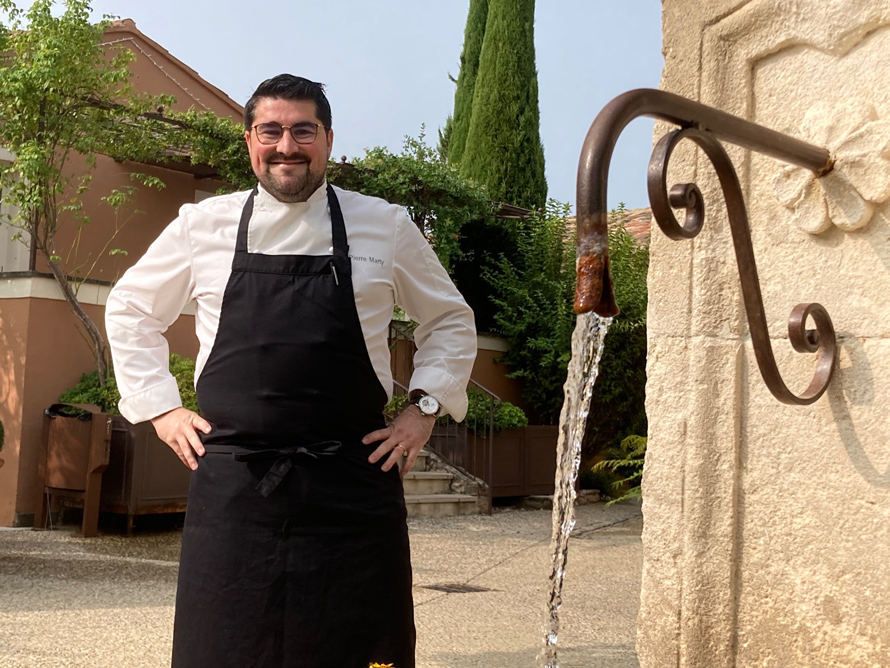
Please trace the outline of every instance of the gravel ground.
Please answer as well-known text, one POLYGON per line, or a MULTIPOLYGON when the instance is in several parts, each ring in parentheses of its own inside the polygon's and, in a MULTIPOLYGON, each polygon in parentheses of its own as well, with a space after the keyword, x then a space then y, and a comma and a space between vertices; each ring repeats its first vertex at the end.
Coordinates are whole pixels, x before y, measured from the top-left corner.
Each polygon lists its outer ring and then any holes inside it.
MULTIPOLYGON (((54 531, 0 530, 0 668, 161 668, 168 667, 180 536, 179 530, 142 530, 132 537, 112 533, 86 540, 69 527, 54 531)), ((415 520, 410 521, 419 668, 498 668, 533 667, 542 642, 548 572, 549 568, 550 511, 502 510, 493 515, 415 520), (432 587, 453 588, 467 584, 478 591, 449 593, 432 587)), ((638 505, 629 503, 605 508, 603 503, 577 507, 577 525, 570 544, 559 640, 561 668, 637 668, 634 646, 642 561, 641 535, 642 523, 638 505)))

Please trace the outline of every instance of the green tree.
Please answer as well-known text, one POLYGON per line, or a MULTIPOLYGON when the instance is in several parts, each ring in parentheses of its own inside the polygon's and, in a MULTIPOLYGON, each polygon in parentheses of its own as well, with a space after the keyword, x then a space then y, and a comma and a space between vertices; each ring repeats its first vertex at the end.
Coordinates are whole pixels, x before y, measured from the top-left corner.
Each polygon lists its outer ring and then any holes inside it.
POLYGON ((585 451, 590 455, 616 446, 630 435, 646 435, 645 391, 647 346, 646 318, 648 299, 647 283, 649 248, 632 237, 624 228, 625 216, 624 204, 610 213, 609 248, 612 280, 621 312, 614 320, 606 337, 600 371, 594 388, 584 441, 585 451))
POLYGON ((455 93, 454 110, 446 125, 441 144, 446 148, 449 162, 459 165, 464 153, 471 120, 475 87, 489 9, 489 0, 470 0, 469 9, 460 61, 460 68, 455 93))
POLYGON ((534 43, 534 0, 490 0, 484 39, 474 91, 471 119, 464 152, 459 163, 462 175, 487 186, 491 198, 532 209, 544 207, 547 193, 543 146, 540 140, 538 90, 534 43))
MULTIPOLYGON (((497 294, 495 319, 499 332, 509 340, 510 349, 502 359, 511 369, 511 376, 523 379, 523 399, 538 423, 556 423, 564 400, 563 390, 571 351, 571 337, 576 319, 573 310, 575 278, 575 237, 567 220, 568 206, 549 200, 546 210, 528 220, 516 223, 515 235, 520 253, 512 261, 505 257, 484 272, 497 294)), ((645 433, 644 392, 645 388, 646 322, 648 247, 636 241, 622 226, 620 210, 614 213, 609 232, 611 264, 617 300, 621 312, 615 319, 605 340, 605 349, 591 407, 585 449, 593 451, 633 433, 645 433)))
POLYGON ((252 168, 244 137, 244 127, 242 122, 219 117, 209 111, 191 109, 186 112, 172 115, 165 119, 169 127, 168 132, 176 137, 170 141, 187 148, 192 163, 211 167, 215 169, 220 179, 228 184, 222 188, 223 192, 246 190, 252 189, 258 183, 252 168))
MULTIPOLYGON (((33 258, 40 257, 50 269, 67 302, 87 332, 103 386, 107 375, 107 344, 101 331, 76 299, 78 285, 89 272, 70 255, 64 259, 55 241, 62 225, 76 225, 79 231, 91 221, 81 198, 90 185, 90 171, 95 167, 97 153, 123 160, 161 161, 168 146, 166 137, 169 127, 156 110, 173 104, 172 97, 138 95, 129 83, 128 63, 134 57, 127 48, 106 51, 102 44, 107 21, 91 25, 87 0, 66 0, 63 12, 54 16, 52 0, 36 0, 26 13, 9 0, 1 0, 0 7, 7 20, 0 22, 0 144, 12 153, 11 161, 0 164, 0 180, 5 202, 14 211, 3 220, 17 231, 15 236, 30 246, 33 258), (82 158, 86 168, 75 171, 76 157, 82 158)), ((103 198, 120 226, 125 207, 136 185, 110 190, 103 198)), ((156 187, 164 186, 158 179, 132 173, 133 181, 156 187)))
POLYGON ((348 165, 333 163, 329 165, 328 180, 338 186, 405 206, 414 222, 433 247, 446 270, 451 271, 455 261, 460 255, 459 241, 462 227, 465 223, 488 216, 491 208, 485 188, 464 179, 453 166, 443 161, 435 149, 426 145, 423 130, 418 138, 406 137, 401 154, 394 154, 381 147, 370 148, 364 157, 355 159, 348 165))
POLYGON ((510 223, 515 227, 512 234, 518 249, 514 259, 502 255, 495 265, 482 268, 484 275, 494 288, 495 321, 498 332, 508 339, 511 347, 502 359, 511 369, 510 376, 523 380, 523 401, 533 412, 534 422, 541 424, 556 423, 563 401, 562 387, 565 381, 575 318, 572 309, 574 282, 574 242, 567 225, 568 206, 550 199, 545 210, 536 213, 529 219, 510 223))

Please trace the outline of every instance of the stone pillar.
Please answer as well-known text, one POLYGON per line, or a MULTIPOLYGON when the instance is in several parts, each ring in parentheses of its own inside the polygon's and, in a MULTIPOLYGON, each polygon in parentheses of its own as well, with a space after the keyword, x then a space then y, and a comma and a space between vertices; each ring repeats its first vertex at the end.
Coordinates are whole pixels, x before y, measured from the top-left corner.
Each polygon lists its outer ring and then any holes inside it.
POLYGON ((654 228, 650 271, 649 350, 647 397, 650 436, 644 483, 644 570, 637 653, 643 667, 698 668, 828 666, 890 666, 890 164, 890 0, 663 0, 665 67, 662 88, 829 148, 839 161, 834 175, 818 181, 773 159, 727 145, 745 192, 773 349, 786 384, 799 395, 814 372, 815 355, 795 353, 787 339, 787 319, 797 302, 819 302, 831 313, 840 346, 838 369, 827 393, 811 407, 786 406, 773 398, 760 377, 749 339, 725 208, 714 172, 703 153, 687 146, 672 160, 669 183, 696 182, 703 191, 707 213, 703 232, 692 241, 671 241, 654 228))

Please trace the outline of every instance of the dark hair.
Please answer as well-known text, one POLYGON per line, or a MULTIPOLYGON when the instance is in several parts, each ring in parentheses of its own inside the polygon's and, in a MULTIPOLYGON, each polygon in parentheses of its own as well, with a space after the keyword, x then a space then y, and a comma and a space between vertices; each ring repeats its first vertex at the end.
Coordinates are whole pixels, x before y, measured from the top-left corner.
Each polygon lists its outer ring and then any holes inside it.
POLYGON ((310 100, 315 103, 316 114, 326 131, 331 129, 332 125, 331 107, 324 93, 324 85, 307 79, 289 74, 280 74, 262 82, 257 88, 245 106, 244 111, 244 119, 245 129, 249 131, 253 124, 256 107, 260 99, 265 98, 292 100, 310 100))

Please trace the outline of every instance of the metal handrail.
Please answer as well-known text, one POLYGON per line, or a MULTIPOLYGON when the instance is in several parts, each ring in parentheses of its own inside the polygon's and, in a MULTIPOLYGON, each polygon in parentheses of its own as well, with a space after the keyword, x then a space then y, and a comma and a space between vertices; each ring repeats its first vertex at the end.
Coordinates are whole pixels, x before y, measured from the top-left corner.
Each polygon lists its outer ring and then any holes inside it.
POLYGON ((495 401, 502 404, 502 399, 497 395, 493 392, 476 381, 471 378, 469 382, 488 395, 495 401))
MULTIPOLYGON (((470 426, 466 420, 459 424, 449 416, 438 420, 429 441, 426 446, 448 465, 467 478, 474 481, 484 489, 489 513, 492 509, 493 453, 494 435, 494 411, 496 406, 502 402, 500 397, 479 383, 471 379, 468 385, 482 393, 488 405, 487 414, 481 424, 477 422, 470 426)), ((413 341, 409 334, 399 327, 391 326, 390 337, 394 340, 413 341)), ((399 381, 394 370, 393 384, 398 394, 406 394, 410 391, 403 383, 399 381)), ((410 369, 407 369, 404 377, 409 377, 414 365, 409 363, 410 369)), ((390 345, 395 355, 399 354, 397 345, 390 345)), ((398 359, 394 357, 393 364, 398 365, 398 359)))
POLYGON ((788 326, 789 339, 796 352, 818 352, 817 367, 813 378, 802 395, 796 395, 787 388, 778 369, 772 349, 754 255, 743 192, 731 160, 718 138, 811 170, 819 178, 833 169, 833 159, 827 150, 682 97, 661 90, 639 89, 619 95, 603 109, 592 124, 584 143, 579 163, 577 189, 577 232, 578 244, 575 313, 594 312, 606 318, 618 314, 609 269, 606 196, 610 161, 619 136, 630 121, 643 115, 675 123, 681 128, 663 136, 654 149, 648 171, 648 190, 654 218, 664 233, 673 240, 694 238, 703 227, 704 204, 700 189, 693 183, 675 185, 667 193, 667 167, 674 149, 683 139, 691 140, 703 150, 714 166, 725 198, 741 282, 742 294, 756 359, 765 384, 779 401, 796 406, 814 403, 824 392, 832 377, 837 355, 836 337, 830 316, 824 307, 816 303, 802 303, 793 307, 788 326), (682 226, 674 216, 672 208, 686 209, 682 226), (806 329, 806 322, 812 316, 816 329, 806 329))

